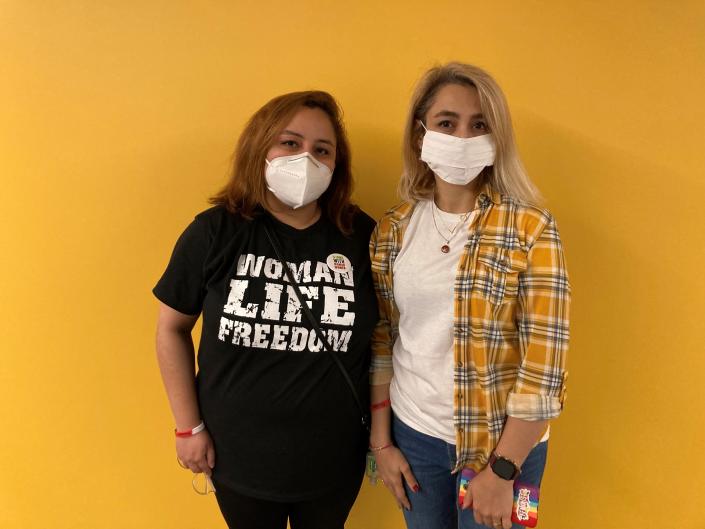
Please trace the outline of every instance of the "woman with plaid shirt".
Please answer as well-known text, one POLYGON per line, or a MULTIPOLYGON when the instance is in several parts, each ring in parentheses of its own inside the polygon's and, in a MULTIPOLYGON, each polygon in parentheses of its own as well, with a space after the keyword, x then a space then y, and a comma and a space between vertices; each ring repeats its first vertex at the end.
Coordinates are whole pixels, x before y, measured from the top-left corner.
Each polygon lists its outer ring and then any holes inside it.
POLYGON ((483 70, 466 64, 452 63, 427 71, 413 95, 404 138, 404 172, 399 186, 404 202, 385 213, 371 238, 371 262, 381 317, 374 334, 371 373, 372 429, 370 444, 377 460, 378 474, 404 510, 407 528, 520 528, 512 522, 513 481, 539 486, 545 464, 549 420, 559 415, 564 402, 569 328, 570 287, 556 222, 549 212, 539 206, 541 195, 529 179, 518 156, 507 103, 497 83, 483 70), (461 476, 471 481, 459 504, 461 476))

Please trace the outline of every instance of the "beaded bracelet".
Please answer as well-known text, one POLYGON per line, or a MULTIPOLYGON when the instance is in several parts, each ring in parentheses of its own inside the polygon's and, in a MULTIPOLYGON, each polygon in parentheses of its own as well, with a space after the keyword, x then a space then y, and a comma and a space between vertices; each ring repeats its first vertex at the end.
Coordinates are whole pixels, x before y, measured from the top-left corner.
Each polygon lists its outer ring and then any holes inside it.
POLYGON ((379 447, 375 447, 371 446, 369 448, 370 451, 375 452, 379 452, 385 449, 393 446, 393 443, 389 443, 379 447))

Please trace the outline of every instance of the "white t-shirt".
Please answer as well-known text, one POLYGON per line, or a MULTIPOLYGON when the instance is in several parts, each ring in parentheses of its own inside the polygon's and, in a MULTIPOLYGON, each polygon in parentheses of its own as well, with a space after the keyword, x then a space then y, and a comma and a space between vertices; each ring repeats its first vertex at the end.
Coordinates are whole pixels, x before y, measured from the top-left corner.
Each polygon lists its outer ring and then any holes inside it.
POLYGON ((390 385, 390 396, 394 412, 403 422, 418 431, 455 445, 456 439, 453 417, 454 368, 453 333, 454 308, 453 303, 456 270, 467 239, 468 227, 479 210, 463 216, 441 211, 429 200, 417 203, 405 232, 402 247, 394 263, 394 298, 400 314, 399 333, 393 349, 393 378, 390 385), (449 253, 442 253, 441 246, 448 244, 449 253))

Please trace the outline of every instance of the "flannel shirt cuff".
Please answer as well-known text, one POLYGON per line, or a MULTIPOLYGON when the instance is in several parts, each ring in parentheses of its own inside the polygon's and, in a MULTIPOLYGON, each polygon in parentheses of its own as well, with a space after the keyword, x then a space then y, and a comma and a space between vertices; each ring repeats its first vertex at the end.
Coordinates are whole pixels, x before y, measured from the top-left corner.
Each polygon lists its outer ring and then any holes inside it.
POLYGON ((548 420, 557 417, 562 411, 562 403, 560 397, 536 394, 514 393, 509 393, 506 409, 507 415, 515 418, 529 421, 548 420))

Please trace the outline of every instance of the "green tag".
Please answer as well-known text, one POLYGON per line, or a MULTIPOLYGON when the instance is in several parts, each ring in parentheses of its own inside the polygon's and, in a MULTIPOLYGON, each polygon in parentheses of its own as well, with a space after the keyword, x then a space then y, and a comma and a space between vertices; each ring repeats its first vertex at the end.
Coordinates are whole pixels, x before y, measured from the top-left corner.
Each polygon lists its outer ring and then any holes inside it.
POLYGON ((374 454, 369 450, 367 454, 366 465, 366 475, 368 478, 371 485, 376 485, 377 481, 377 467, 375 458, 374 454))

